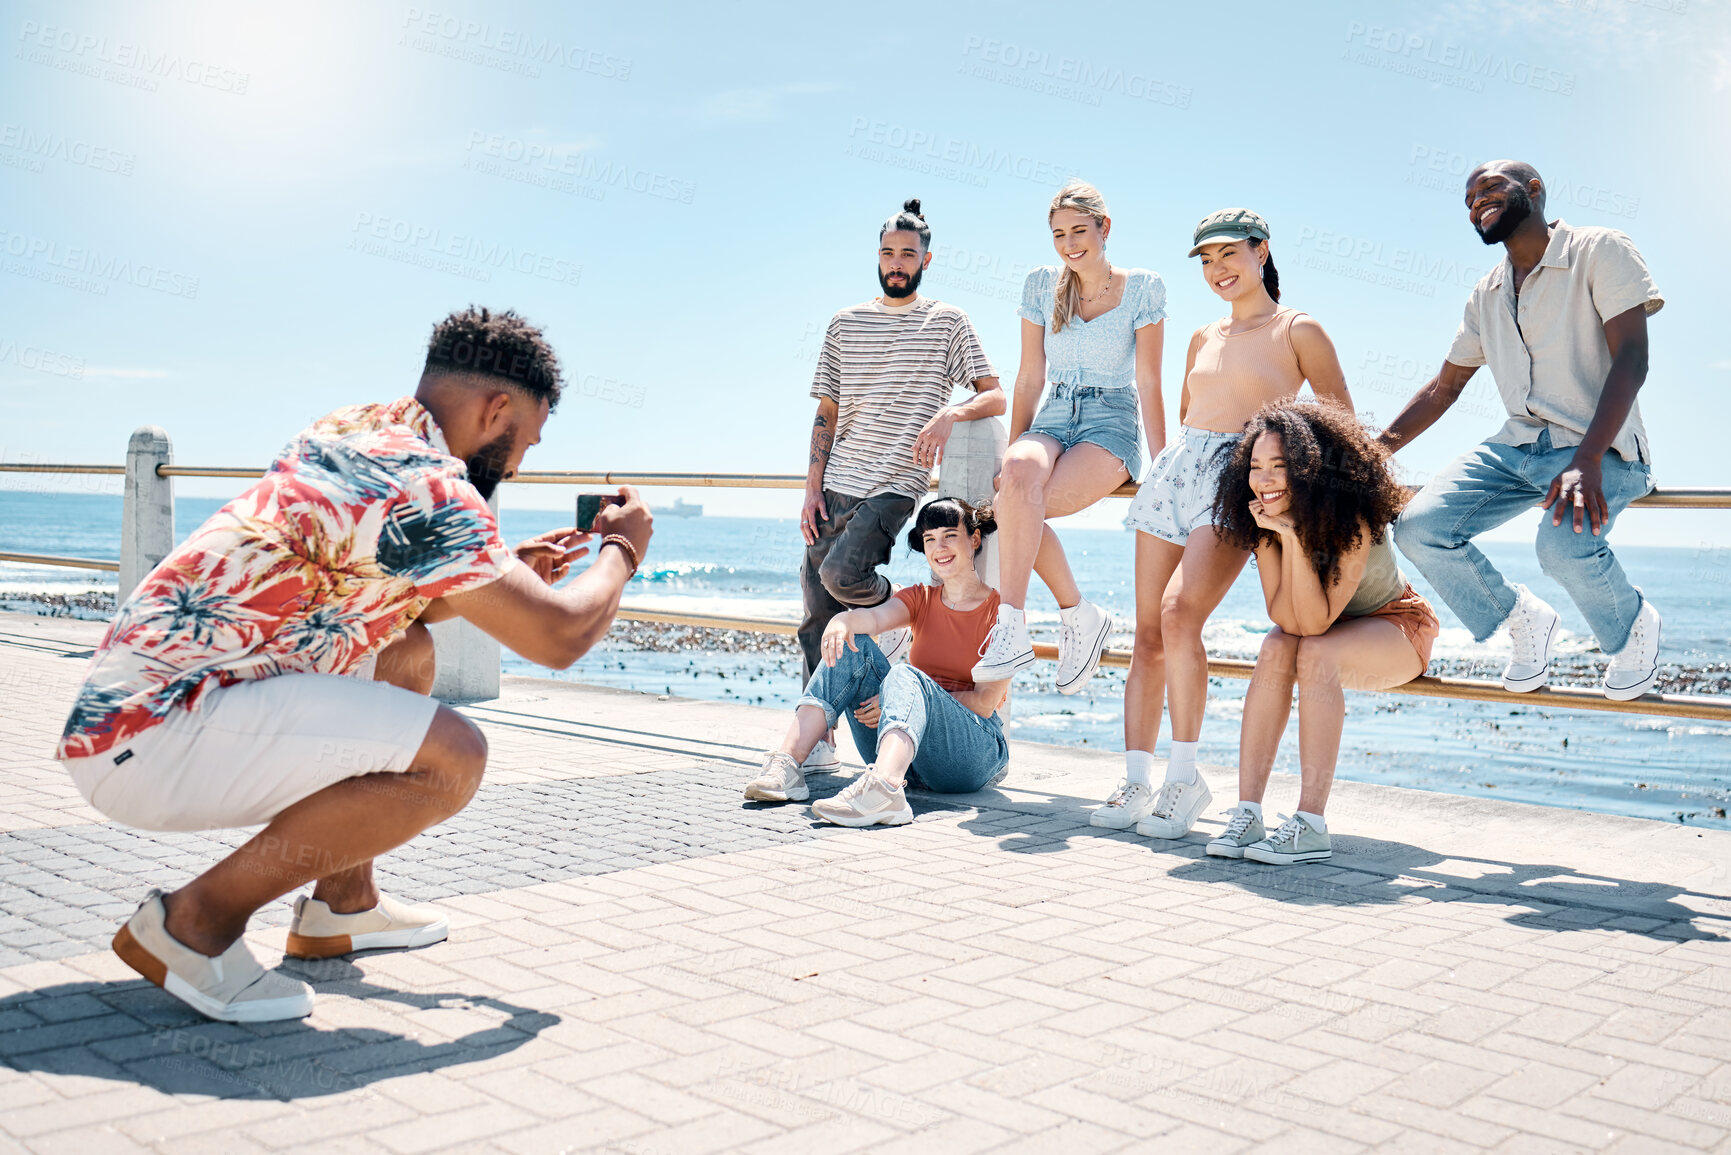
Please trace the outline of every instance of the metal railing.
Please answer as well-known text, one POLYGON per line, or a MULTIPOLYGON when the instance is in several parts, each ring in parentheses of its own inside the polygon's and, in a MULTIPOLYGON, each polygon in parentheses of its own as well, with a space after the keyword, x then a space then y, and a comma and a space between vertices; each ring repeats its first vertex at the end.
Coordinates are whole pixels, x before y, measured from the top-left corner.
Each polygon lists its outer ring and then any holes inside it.
MULTIPOLYGON (((1731 719, 1731 698, 1651 693, 1629 702, 1614 702, 1586 687, 1549 687, 1516 696, 1492 681, 1425 676, 1382 692, 1432 697, 1676 717, 1731 719)), ((510 483, 593 486, 802 489, 806 481, 804 474, 713 474, 606 471, 525 471, 511 478, 510 483)), ((620 620, 779 634, 795 634, 794 623, 772 619, 672 612, 622 605, 617 615, 620 620)), ((1731 488, 1678 488, 1657 490, 1630 504, 1639 508, 1731 509, 1731 488)), ((163 479, 181 477, 251 479, 264 475, 257 467, 207 467, 175 465, 163 462, 148 471, 163 479)), ((128 475, 128 467, 58 463, 0 463, 0 473, 128 475)), ((0 551, 0 561, 119 572, 120 563, 84 558, 0 551)), ((1209 675, 1248 680, 1254 669, 1254 661, 1211 659, 1209 675)), ((1106 650, 1101 664, 1122 669, 1130 665, 1130 651, 1106 650)), ((1056 646, 1035 645, 1037 658, 1056 660, 1056 646)), ((1139 486, 1127 482, 1110 496, 1134 496, 1139 486)))

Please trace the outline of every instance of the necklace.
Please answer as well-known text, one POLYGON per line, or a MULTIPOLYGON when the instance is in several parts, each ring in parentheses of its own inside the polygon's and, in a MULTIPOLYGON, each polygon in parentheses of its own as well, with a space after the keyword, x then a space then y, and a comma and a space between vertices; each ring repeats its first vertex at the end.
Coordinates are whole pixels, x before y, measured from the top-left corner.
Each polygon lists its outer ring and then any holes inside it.
POLYGON ((1111 268, 1109 265, 1108 274, 1104 287, 1092 297, 1081 296, 1082 303, 1094 303, 1100 299, 1109 292, 1113 285, 1114 276, 1111 268))

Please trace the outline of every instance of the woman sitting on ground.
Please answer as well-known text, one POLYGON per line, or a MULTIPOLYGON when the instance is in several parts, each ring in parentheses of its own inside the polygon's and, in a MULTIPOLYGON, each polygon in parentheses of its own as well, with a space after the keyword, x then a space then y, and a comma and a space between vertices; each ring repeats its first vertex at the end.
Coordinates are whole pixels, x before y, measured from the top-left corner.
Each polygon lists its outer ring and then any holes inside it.
POLYGON ((1344 689, 1382 691, 1422 675, 1440 626, 1430 604, 1413 590, 1398 566, 1388 528, 1406 498, 1371 436, 1350 411, 1333 404, 1283 402, 1266 405, 1247 423, 1220 475, 1213 512, 1217 534, 1235 546, 1253 550, 1273 627, 1263 643, 1243 706, 1238 804, 1230 810, 1226 831, 1206 846, 1209 855, 1278 864, 1320 861, 1332 856, 1324 811, 1335 770, 1345 715, 1344 689), (1261 799, 1288 719, 1295 679, 1299 685, 1301 791, 1297 810, 1270 837, 1262 824, 1261 799))
POLYGON ((803 801, 810 796, 800 765, 845 711, 866 771, 835 796, 812 804, 821 819, 844 826, 897 825, 913 821, 903 784, 937 793, 970 793, 1002 779, 1009 753, 997 711, 1007 696, 1009 680, 975 684, 969 674, 998 615, 999 594, 980 578, 975 566, 983 536, 996 528, 990 508, 975 508, 956 498, 939 498, 921 508, 907 536, 909 550, 922 552, 940 583, 906 586, 875 608, 849 610, 831 620, 820 641, 823 664, 813 673, 780 748, 765 755, 763 772, 744 788, 747 801, 803 801), (902 627, 911 627, 913 638, 908 664, 891 666, 872 637, 902 627))

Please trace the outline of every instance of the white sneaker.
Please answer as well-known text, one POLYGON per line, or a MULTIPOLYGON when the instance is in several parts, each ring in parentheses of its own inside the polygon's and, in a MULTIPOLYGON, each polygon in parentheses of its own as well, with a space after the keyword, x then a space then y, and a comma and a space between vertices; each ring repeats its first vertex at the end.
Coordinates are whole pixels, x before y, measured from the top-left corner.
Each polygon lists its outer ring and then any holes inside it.
POLYGON ((869 768, 834 797, 813 802, 811 809, 819 818, 834 824, 851 827, 863 827, 880 824, 897 825, 912 823, 914 816, 901 787, 892 785, 869 768))
POLYGON ((1035 656, 1023 615, 1019 613, 1008 621, 1000 612, 1000 618, 992 628, 979 652, 981 659, 971 670, 970 677, 976 683, 1006 680, 1035 663, 1035 656))
POLYGON ((1136 833, 1148 837, 1167 839, 1179 839, 1189 833, 1204 810, 1212 801, 1211 792, 1198 770, 1195 780, 1189 783, 1167 782, 1161 786, 1150 814, 1136 824, 1136 833))
POLYGON ((762 773, 745 786, 743 796, 747 800, 782 802, 787 801, 805 801, 810 794, 800 767, 789 754, 777 751, 765 755, 762 773))
POLYGON ((1315 829, 1302 817, 1282 815, 1283 823, 1273 835, 1244 848, 1242 857, 1248 860, 1270 864, 1285 865, 1328 860, 1332 854, 1329 834, 1315 829))
POLYGON ((1518 693, 1529 692, 1545 685, 1548 679, 1550 659, 1560 618, 1555 610, 1522 586, 1517 586, 1518 600, 1507 620, 1513 654, 1502 675, 1502 684, 1506 690, 1518 693))
POLYGON ((1236 859, 1242 859, 1248 846, 1262 841, 1267 836, 1261 817, 1248 807, 1235 807, 1222 812, 1229 816, 1226 829, 1207 844, 1205 850, 1208 855, 1236 859))
POLYGON ((899 627, 878 635, 875 639, 880 650, 891 665, 895 664, 906 659, 911 650, 913 635, 910 627, 899 627))
POLYGON ((1144 783, 1133 783, 1125 779, 1101 807, 1092 812, 1089 821, 1091 826, 1112 829, 1126 829, 1136 824, 1152 811, 1155 801, 1155 792, 1151 785, 1144 783))
POLYGON ((266 971, 251 955, 244 938, 238 939, 221 956, 207 956, 186 947, 166 931, 166 913, 160 890, 153 890, 111 943, 114 951, 131 969, 209 1018, 227 1022, 274 1022, 305 1017, 313 1011, 313 988, 276 970, 266 971))
POLYGON ((820 740, 813 749, 801 766, 801 770, 806 773, 835 771, 842 764, 835 746, 829 740, 820 740))
POLYGON ((1059 694, 1072 695, 1080 692, 1098 669, 1103 651, 1111 631, 1111 616, 1085 599, 1069 610, 1061 611, 1067 618, 1060 632, 1058 667, 1056 686, 1059 694))
POLYGON ((334 913, 325 902, 304 896, 297 898, 284 954, 294 958, 313 959, 336 957, 357 951, 388 948, 402 949, 422 947, 447 940, 448 920, 435 906, 403 904, 383 894, 372 910, 347 914, 334 913))
POLYGON ((1660 616, 1643 594, 1642 603, 1624 648, 1610 660, 1604 676, 1603 691, 1607 698, 1616 701, 1627 701, 1639 697, 1652 688, 1658 677, 1657 661, 1662 623, 1660 616))

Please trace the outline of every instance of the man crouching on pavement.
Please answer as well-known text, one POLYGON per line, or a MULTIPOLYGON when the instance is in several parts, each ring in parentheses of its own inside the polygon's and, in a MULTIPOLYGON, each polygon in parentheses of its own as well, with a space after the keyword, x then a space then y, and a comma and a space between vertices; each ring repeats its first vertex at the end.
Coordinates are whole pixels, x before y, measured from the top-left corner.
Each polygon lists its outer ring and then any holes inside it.
POLYGON ((296 436, 257 484, 220 510, 163 560, 125 600, 91 661, 57 751, 85 799, 115 821, 152 831, 265 826, 235 852, 172 894, 154 890, 114 938, 114 950, 133 969, 212 1019, 253 1022, 304 1017, 313 1009, 310 986, 258 964, 242 938, 249 917, 268 902, 313 881, 312 897, 298 899, 287 952, 298 957, 328 957, 366 948, 423 946, 446 938, 446 922, 435 908, 405 906, 379 893, 372 860, 463 809, 482 780, 488 744, 473 722, 430 698, 434 647, 425 623, 460 615, 534 663, 566 668, 604 635, 651 536, 651 513, 630 489, 596 520, 597 557, 565 590, 553 587, 592 536, 567 528, 507 549, 486 499, 536 442, 562 388, 558 361, 540 331, 515 314, 471 308, 436 325, 415 396, 339 409, 296 436))

